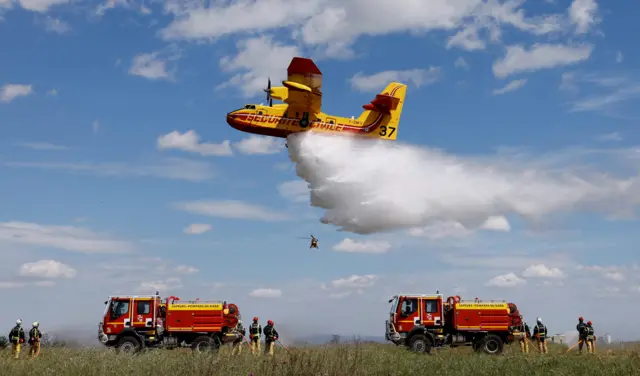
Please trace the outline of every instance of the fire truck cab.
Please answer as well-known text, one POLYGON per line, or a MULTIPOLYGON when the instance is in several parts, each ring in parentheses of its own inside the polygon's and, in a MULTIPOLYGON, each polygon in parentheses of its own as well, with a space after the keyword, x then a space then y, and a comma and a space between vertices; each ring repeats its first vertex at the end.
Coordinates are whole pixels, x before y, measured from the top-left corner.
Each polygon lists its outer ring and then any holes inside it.
POLYGON ((195 351, 201 352, 208 349, 217 350, 221 345, 238 339, 240 334, 235 331, 237 323, 241 316, 237 306, 226 302, 194 301, 177 302, 180 298, 173 296, 168 297, 164 303, 158 294, 147 296, 110 296, 106 302, 103 318, 99 325, 98 338, 106 347, 114 347, 117 351, 134 352, 143 348, 171 348, 190 346, 195 351))
POLYGON ((390 300, 391 308, 386 324, 385 339, 397 345, 403 345, 414 351, 429 353, 433 347, 440 348, 445 347, 472 346, 475 351, 480 351, 490 354, 498 354, 502 352, 504 344, 512 342, 514 338, 514 332, 520 323, 519 313, 515 304, 502 301, 482 301, 478 300, 464 301, 458 296, 451 296, 446 299, 438 292, 432 295, 416 294, 406 294, 396 295, 390 300))

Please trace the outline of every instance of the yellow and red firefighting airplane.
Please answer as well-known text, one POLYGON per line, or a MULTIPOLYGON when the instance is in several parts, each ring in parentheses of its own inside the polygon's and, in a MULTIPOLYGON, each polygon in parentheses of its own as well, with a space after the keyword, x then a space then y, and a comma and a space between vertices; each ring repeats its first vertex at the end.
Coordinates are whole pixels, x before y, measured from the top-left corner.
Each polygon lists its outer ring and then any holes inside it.
POLYGON ((294 57, 287 70, 288 80, 282 81, 283 87, 271 87, 270 78, 266 89, 268 105, 249 104, 240 109, 227 113, 227 123, 239 131, 275 137, 286 138, 289 134, 311 130, 316 132, 352 135, 389 140, 396 139, 406 91, 406 84, 392 82, 369 103, 363 106, 364 110, 358 118, 349 118, 330 115, 321 111, 322 93, 321 94, 322 74, 311 58, 294 57), (273 105, 273 99, 281 100, 286 103, 273 105))

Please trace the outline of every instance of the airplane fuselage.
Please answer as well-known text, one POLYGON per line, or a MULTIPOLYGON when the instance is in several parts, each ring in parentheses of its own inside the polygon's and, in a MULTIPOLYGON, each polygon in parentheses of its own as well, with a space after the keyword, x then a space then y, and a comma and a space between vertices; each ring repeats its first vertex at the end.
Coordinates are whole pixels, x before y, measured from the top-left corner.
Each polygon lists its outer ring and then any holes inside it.
POLYGON ((363 119, 354 117, 349 118, 330 115, 322 112, 316 113, 301 112, 294 109, 290 110, 289 104, 276 104, 272 106, 249 104, 243 108, 227 113, 227 122, 231 127, 244 132, 282 138, 286 138, 289 134, 311 130, 321 133, 334 133, 388 139, 393 139, 396 128, 383 125, 384 114, 374 113, 363 119))

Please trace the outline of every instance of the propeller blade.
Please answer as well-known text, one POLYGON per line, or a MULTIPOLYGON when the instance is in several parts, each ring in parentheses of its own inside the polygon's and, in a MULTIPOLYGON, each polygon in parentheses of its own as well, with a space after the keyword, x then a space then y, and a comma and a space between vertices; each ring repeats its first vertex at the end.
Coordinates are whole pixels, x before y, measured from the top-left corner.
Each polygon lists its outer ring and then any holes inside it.
POLYGON ((271 91, 270 93, 271 85, 271 81, 269 76, 268 80, 268 84, 266 89, 264 89, 265 93, 267 94, 266 97, 266 101, 269 102, 271 101, 271 91))

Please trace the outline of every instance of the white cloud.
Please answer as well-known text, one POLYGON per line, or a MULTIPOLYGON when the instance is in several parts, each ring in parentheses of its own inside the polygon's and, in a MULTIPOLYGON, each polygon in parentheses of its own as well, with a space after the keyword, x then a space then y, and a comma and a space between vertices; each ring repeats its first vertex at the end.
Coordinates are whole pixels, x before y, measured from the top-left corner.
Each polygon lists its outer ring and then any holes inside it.
POLYGON ((567 72, 562 75, 562 79, 560 89, 576 96, 576 99, 570 102, 570 111, 575 112, 598 111, 608 115, 613 110, 617 109, 625 102, 630 102, 640 97, 640 82, 637 77, 622 74, 616 75, 607 75, 592 73, 567 72), (580 97, 578 94, 583 91, 590 94, 580 97), (586 85, 589 90, 583 90, 586 85))
MULTIPOLYGON (((591 266, 579 265, 575 268, 579 271, 597 273, 604 279, 616 282, 623 282, 626 278, 625 272, 626 268, 619 266, 607 266, 593 265, 591 266)), ((633 265, 629 268, 635 271, 637 269, 637 265, 633 265)))
POLYGON ((497 276, 493 278, 486 283, 487 286, 500 287, 513 287, 519 285, 525 284, 526 282, 525 280, 519 277, 515 273, 511 272, 506 274, 497 276))
POLYGON ((211 231, 213 227, 209 224, 190 224, 189 226, 184 229, 184 233, 191 235, 198 235, 207 232, 211 231))
POLYGON ((361 241, 355 240, 348 238, 344 238, 341 242, 337 244, 332 247, 335 251, 355 253, 384 253, 388 252, 391 248, 391 244, 385 241, 379 241, 367 240, 361 241))
POLYGON ((441 76, 441 71, 439 67, 431 67, 427 69, 391 70, 379 72, 371 75, 366 75, 361 72, 356 73, 350 80, 351 86, 356 89, 363 92, 374 92, 383 90, 390 82, 394 81, 404 83, 410 82, 417 87, 426 86, 437 82, 441 76))
POLYGON ((509 232, 511 228, 507 219, 502 216, 490 216, 477 228, 466 228, 462 223, 455 221, 442 221, 434 223, 424 227, 416 228, 411 228, 408 232, 411 236, 424 237, 434 240, 449 238, 459 238, 469 236, 475 233, 476 230, 483 230, 494 231, 509 232))
POLYGON ((550 268, 543 264, 534 264, 525 269, 523 273, 523 277, 528 277, 551 278, 562 278, 566 277, 565 273, 558 268, 550 268))
POLYGON ((233 34, 254 34, 285 28, 293 29, 293 34, 298 42, 310 46, 326 47, 334 57, 336 50, 345 52, 361 36, 378 36, 406 32, 425 33, 431 31, 459 32, 467 37, 454 36, 452 45, 469 46, 469 41, 474 39, 484 48, 479 33, 487 29, 492 42, 499 42, 501 26, 509 26, 536 35, 542 35, 563 29, 563 14, 544 16, 526 17, 520 1, 499 2, 495 1, 488 2, 476 0, 434 0, 427 2, 409 2, 395 3, 378 0, 355 0, 351 1, 329 0, 271 0, 255 1, 243 0, 229 3, 225 2, 207 5, 190 2, 170 2, 164 6, 166 10, 176 15, 176 19, 160 32, 165 41, 178 39, 212 41, 223 36, 233 34), (363 12, 362 9, 375 9, 375 12, 363 12))
POLYGON ((48 11, 52 7, 69 3, 69 0, 18 0, 21 7, 27 10, 35 12, 44 13, 48 11))
POLYGON ((283 140, 272 137, 260 136, 256 135, 252 135, 232 145, 242 153, 249 155, 261 155, 274 154, 278 153, 285 148, 283 140))
POLYGON ((467 229, 460 223, 455 221, 442 221, 423 227, 409 229, 409 235, 414 236, 425 237, 433 240, 454 237, 461 237, 469 235, 474 232, 467 229))
POLYGON ((496 95, 500 95, 517 90, 525 86, 528 80, 526 79, 520 79, 518 80, 514 80, 505 85, 503 88, 499 89, 493 90, 493 94, 496 95))
POLYGON ((178 131, 173 131, 157 138, 157 148, 160 150, 168 150, 172 149, 195 153, 205 156, 228 156, 233 154, 230 145, 230 141, 226 140, 219 144, 208 143, 200 142, 200 137, 194 130, 190 130, 182 134, 178 131))
POLYGON ((570 149, 537 155, 503 150, 495 155, 457 156, 429 148, 359 139, 330 137, 303 131, 288 138, 290 158, 296 163, 296 174, 310 184, 312 206, 325 210, 320 222, 337 226, 342 230, 362 234, 426 226, 441 222, 456 221, 468 229, 481 227, 489 216, 517 214, 529 223, 541 220, 549 215, 562 212, 586 211, 611 215, 640 205, 640 167, 635 149, 570 149), (608 170, 617 165, 618 177, 601 170, 604 165, 608 170), (587 165, 582 162, 595 160, 603 162, 587 165), (383 160, 394 160, 393 164, 379 163, 383 160))
POLYGON ((98 120, 94 120, 92 123, 92 129, 94 133, 96 133, 98 132, 100 128, 100 124, 98 120))
POLYGON ((378 276, 371 274, 366 275, 352 275, 346 278, 338 279, 332 281, 331 283, 332 287, 337 288, 359 289, 373 286, 379 278, 378 276))
POLYGON ((622 141, 622 136, 617 132, 613 132, 611 133, 605 134, 598 136, 598 140, 603 141, 622 141))
POLYGON ((380 278, 376 275, 372 274, 358 275, 354 274, 346 278, 338 279, 331 281, 331 285, 336 288, 357 288, 372 287, 376 282, 380 278))
POLYGON ((461 68, 467 70, 469 70, 470 66, 469 65, 464 58, 460 57, 458 57, 455 62, 455 64, 454 64, 456 68, 461 68))
POLYGON ((77 271, 70 266, 54 260, 41 260, 31 263, 26 263, 22 265, 19 272, 20 276, 27 277, 44 278, 48 279, 57 278, 73 278, 77 275, 77 271))
POLYGON ((126 241, 118 240, 94 232, 86 228, 71 226, 65 226, 45 225, 34 223, 11 221, 9 222, 0 222, 0 243, 15 243, 56 248, 74 252, 91 253, 113 253, 130 251, 135 249, 134 245, 126 241))
POLYGON ((48 16, 45 18, 44 25, 46 30, 52 32, 59 34, 64 34, 70 31, 71 29, 70 25, 66 22, 58 18, 53 18, 48 16))
POLYGON ((616 55, 616 62, 619 63, 623 62, 624 58, 624 54, 623 56, 622 52, 618 51, 616 55))
POLYGON ((44 142, 31 142, 29 143, 23 143, 18 146, 20 146, 26 148, 34 149, 37 150, 65 150, 69 149, 65 146, 44 142))
POLYGON ((309 200, 309 191, 308 186, 306 182, 301 180, 294 180, 292 181, 288 181, 283 183, 278 186, 278 191, 281 196, 295 202, 305 202, 309 200))
POLYGON ((162 50, 149 53, 144 53, 134 56, 132 63, 128 72, 132 75, 139 76, 152 80, 162 80, 174 81, 175 68, 171 69, 169 67, 169 62, 174 62, 180 58, 180 55, 175 46, 170 46, 162 50))
POLYGON ((288 216, 258 205, 251 204, 236 200, 197 200, 199 201, 182 202, 174 204, 174 207, 179 210, 197 214, 215 217, 256 220, 269 221, 279 221, 288 219, 288 216))
POLYGON ((504 58, 493 63, 493 72, 496 77, 503 78, 515 74, 525 72, 531 72, 543 69, 547 69, 574 64, 587 60, 591 55, 593 48, 591 45, 578 45, 574 46, 554 44, 544 44, 536 43, 528 51, 521 45, 516 45, 508 46, 504 58))
POLYGON ((270 29, 279 28, 295 25, 316 12, 325 1, 317 0, 268 0, 258 1, 243 0, 231 3, 223 3, 207 6, 193 3, 171 2, 165 5, 165 9, 177 15, 174 21, 161 31, 161 35, 165 40, 184 39, 207 39, 211 40, 226 35, 245 32, 263 32, 270 29))
POLYGON ((583 34, 587 32, 590 27, 600 22, 600 21, 597 17, 597 13, 598 5, 596 0, 574 0, 569 7, 569 13, 571 21, 576 25, 576 34, 583 34))
POLYGON ((278 298, 282 296, 282 291, 278 289, 264 288, 253 289, 249 294, 249 296, 259 298, 278 298))
POLYGON ((141 293, 149 294, 153 294, 157 291, 166 296, 170 295, 170 291, 176 290, 182 288, 182 282, 180 278, 172 277, 162 280, 148 281, 144 281, 139 284, 136 289, 136 292, 141 293))
POLYGON ((604 272, 603 275, 604 278, 615 281, 620 282, 624 280, 625 280, 625 276, 623 273, 616 271, 614 272, 604 272))
POLYGON ((24 287, 26 285, 25 283, 9 281, 0 281, 0 289, 8 289, 24 287))
POLYGON ((55 96, 54 97, 58 95, 58 90, 54 88, 54 89, 49 90, 47 93, 47 95, 51 96, 55 96))
POLYGON ((0 102, 8 103, 12 102, 16 98, 30 95, 33 91, 32 85, 14 84, 4 84, 0 89, 0 102))
MULTIPOLYGON (((218 90, 227 88, 238 89, 244 97, 250 97, 262 93, 267 84, 268 77, 272 79, 272 83, 276 86, 287 77, 286 68, 294 56, 300 56, 301 52, 297 46, 281 44, 266 36, 262 36, 241 41, 237 43, 238 53, 234 56, 225 56, 220 61, 221 68, 227 72, 239 72, 232 76, 230 80, 217 86, 218 90)), ((274 11, 268 14, 275 15, 274 11)), ((268 0, 261 3, 270 2, 268 0)))
POLYGON ((499 231, 509 232, 511 229, 510 225, 507 219, 503 216, 491 216, 482 224, 481 228, 486 230, 499 231))
POLYGON ((194 274, 200 271, 196 268, 192 266, 183 265, 179 265, 181 266, 177 266, 174 270, 176 270, 174 271, 180 274, 194 274))
POLYGON ((211 165, 207 162, 197 161, 181 158, 164 158, 158 162, 146 164, 106 163, 74 163, 52 162, 6 162, 2 163, 4 166, 16 168, 35 168, 51 170, 62 170, 70 172, 80 172, 105 176, 125 176, 156 177, 197 182, 211 179, 214 175, 211 165))

